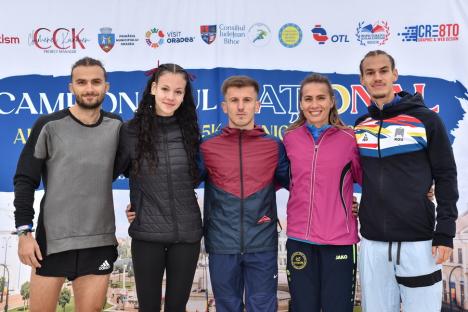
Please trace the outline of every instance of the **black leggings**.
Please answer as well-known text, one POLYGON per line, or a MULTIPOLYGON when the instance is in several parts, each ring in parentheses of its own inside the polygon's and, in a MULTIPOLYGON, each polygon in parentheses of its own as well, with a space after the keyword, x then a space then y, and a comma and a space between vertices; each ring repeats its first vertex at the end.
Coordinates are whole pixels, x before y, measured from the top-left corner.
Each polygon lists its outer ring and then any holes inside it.
POLYGON ((169 244, 149 242, 133 239, 131 248, 137 294, 139 305, 139 311, 146 312, 160 311, 162 283, 164 272, 166 269, 166 287, 164 311, 177 312, 184 312, 190 293, 196 268, 200 250, 200 242, 194 243, 179 243, 169 244))

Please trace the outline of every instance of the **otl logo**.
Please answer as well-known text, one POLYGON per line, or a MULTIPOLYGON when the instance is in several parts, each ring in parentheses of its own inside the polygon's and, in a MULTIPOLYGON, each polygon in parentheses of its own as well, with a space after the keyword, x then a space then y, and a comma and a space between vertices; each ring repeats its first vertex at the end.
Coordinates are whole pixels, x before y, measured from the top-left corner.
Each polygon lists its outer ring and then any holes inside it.
POLYGON ((35 30, 29 37, 29 44, 35 46, 40 49, 45 50, 53 49, 64 50, 73 49, 71 50, 76 50, 77 48, 86 49, 85 44, 91 40, 82 35, 84 28, 79 29, 73 28, 61 28, 51 29, 42 27, 35 30))
POLYGON ((319 24, 318 24, 311 30, 313 34, 313 38, 321 45, 325 44, 325 42, 330 38, 328 38, 326 30, 319 24))
POLYGON ((320 24, 316 24, 312 30, 311 31, 313 35, 313 39, 318 42, 319 45, 323 45, 329 40, 329 38, 332 43, 349 43, 348 35, 346 34, 335 34, 337 33, 327 34, 327 33, 326 29, 320 24))

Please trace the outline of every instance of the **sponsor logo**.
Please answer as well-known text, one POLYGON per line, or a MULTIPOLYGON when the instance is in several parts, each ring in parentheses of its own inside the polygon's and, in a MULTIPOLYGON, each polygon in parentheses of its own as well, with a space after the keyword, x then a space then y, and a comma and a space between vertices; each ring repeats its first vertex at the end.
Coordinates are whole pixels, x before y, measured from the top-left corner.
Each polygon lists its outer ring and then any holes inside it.
POLYGON ((75 53, 79 49, 86 49, 86 44, 92 40, 84 36, 84 28, 61 28, 51 29, 43 27, 35 30, 29 35, 29 45, 40 49, 47 53, 75 53))
POLYGON ((404 128, 402 127, 400 127, 395 129, 394 141, 403 141, 404 139, 404 128))
POLYGON ((7 36, 3 34, 0 34, 0 44, 20 44, 20 39, 19 37, 11 36, 7 36))
POLYGON ((289 23, 282 26, 279 31, 279 40, 282 45, 287 48, 293 48, 297 46, 301 43, 302 39, 302 32, 301 28, 297 25, 293 23, 289 23))
POLYGON ((336 260, 346 260, 348 259, 348 255, 344 254, 345 255, 336 255, 335 261, 336 260))
POLYGON ((318 24, 311 30, 313 34, 313 38, 321 45, 325 44, 325 43, 329 38, 325 29, 319 24, 318 24))
POLYGON ((146 38, 146 43, 152 48, 157 48, 164 44, 164 43, 171 44, 191 43, 194 42, 195 38, 194 36, 188 36, 184 35, 181 31, 170 31, 164 32, 162 29, 154 28, 148 31, 147 31, 145 36, 146 38))
POLYGON ((313 35, 313 39, 318 42, 319 45, 323 45, 329 40, 334 43, 349 43, 348 35, 344 34, 339 34, 327 35, 327 31, 319 24, 317 24, 311 31, 313 35))
POLYGON ((157 48, 161 46, 165 41, 165 34, 163 30, 157 28, 153 28, 145 32, 145 41, 149 47, 153 48, 157 48))
POLYGON ((388 23, 385 21, 378 21, 373 24, 368 24, 364 21, 359 23, 355 34, 357 39, 360 44, 364 46, 369 45, 381 45, 385 44, 388 39, 390 35, 390 29, 388 23))
POLYGON ((436 42, 455 41, 459 41, 460 26, 456 22, 451 24, 426 24, 406 26, 404 27, 404 31, 396 34, 401 37, 403 42, 436 42))
POLYGON ((209 44, 213 43, 215 41, 217 32, 217 26, 215 25, 201 25, 200 28, 200 32, 202 40, 206 43, 209 44))
POLYGON ((99 267, 98 270, 101 271, 110 269, 111 266, 110 265, 106 259, 99 267))
POLYGON ((102 50, 107 53, 116 45, 124 47, 134 46, 141 40, 135 34, 129 33, 116 34, 112 33, 112 28, 108 27, 102 27, 100 30, 101 34, 98 34, 98 43, 102 50))
POLYGON ((274 274, 273 277, 273 279, 277 279, 278 275, 279 274, 274 274))
POLYGON ((114 47, 115 41, 115 35, 116 34, 112 33, 112 28, 108 27, 104 27, 100 29, 101 34, 98 34, 98 41, 99 45, 103 51, 107 53, 114 47))
POLYGON ((257 224, 261 224, 269 222, 271 222, 271 218, 265 215, 264 216, 260 218, 257 222, 257 224))
POLYGON ((220 24, 219 27, 219 37, 222 38, 222 42, 225 44, 230 45, 239 45, 242 39, 246 37, 246 26, 244 25, 232 25, 220 24))
POLYGON ((174 44, 189 43, 193 43, 195 39, 195 37, 193 36, 189 36, 185 35, 180 31, 171 31, 167 32, 167 37, 166 42, 169 44, 174 44))
POLYGON ((291 264, 294 269, 300 270, 305 268, 307 264, 307 259, 304 253, 300 252, 294 252, 291 256, 291 264))
POLYGON ((125 34, 119 34, 117 37, 116 42, 120 44, 120 46, 133 46, 141 40, 134 34, 128 33, 125 34))
POLYGON ((271 31, 268 26, 262 23, 256 23, 249 28, 248 35, 249 41, 255 46, 265 46, 270 42, 271 36, 271 31))

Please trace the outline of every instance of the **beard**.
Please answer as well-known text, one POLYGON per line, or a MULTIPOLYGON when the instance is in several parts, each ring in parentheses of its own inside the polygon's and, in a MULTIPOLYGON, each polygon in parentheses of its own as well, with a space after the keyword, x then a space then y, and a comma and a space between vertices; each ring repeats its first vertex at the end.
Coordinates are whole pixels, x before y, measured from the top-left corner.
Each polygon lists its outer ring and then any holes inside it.
POLYGON ((378 94, 372 94, 372 98, 376 99, 380 99, 385 98, 389 95, 388 94, 380 93, 378 94))
POLYGON ((104 94, 96 99, 94 102, 87 103, 82 99, 88 94, 86 94, 82 96, 76 96, 76 103, 80 108, 88 110, 94 110, 98 108, 102 105, 102 103, 104 100, 105 94, 104 94))

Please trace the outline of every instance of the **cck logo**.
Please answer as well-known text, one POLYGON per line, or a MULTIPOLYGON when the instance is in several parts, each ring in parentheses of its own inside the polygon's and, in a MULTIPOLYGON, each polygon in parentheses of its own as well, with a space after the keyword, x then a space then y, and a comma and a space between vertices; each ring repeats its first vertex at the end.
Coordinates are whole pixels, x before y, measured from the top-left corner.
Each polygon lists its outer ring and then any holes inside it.
POLYGON ((428 24, 405 26, 403 31, 397 34, 400 38, 401 36, 403 42, 435 42, 458 41, 459 39, 460 27, 458 23, 448 23, 446 24, 428 24))
POLYGON ((360 44, 364 46, 369 45, 381 45, 385 44, 388 39, 390 35, 390 29, 388 23, 385 21, 378 21, 373 24, 368 24, 363 21, 359 23, 355 34, 357 39, 360 44))
POLYGON ((112 28, 108 27, 104 27, 100 29, 101 34, 98 34, 98 39, 99 45, 103 51, 107 53, 114 47, 115 41, 115 35, 116 34, 112 33, 112 28))
POLYGON ((330 36, 327 35, 327 31, 319 24, 318 24, 311 30, 313 35, 314 40, 318 42, 319 45, 323 45, 330 39, 331 42, 336 43, 349 43, 348 35, 344 34, 334 34, 330 36))
POLYGON ((70 52, 74 53, 78 49, 86 49, 86 45, 90 40, 83 35, 84 28, 79 29, 77 28, 61 28, 51 29, 43 27, 35 30, 29 35, 29 44, 47 52, 70 52))
POLYGON ((200 28, 200 32, 202 40, 206 43, 209 44, 213 43, 215 41, 217 32, 217 25, 201 25, 200 28))

